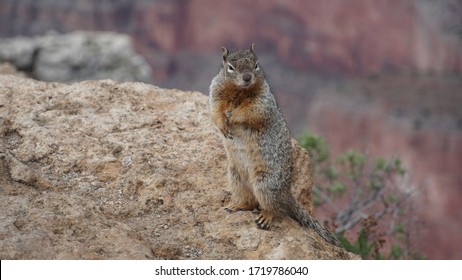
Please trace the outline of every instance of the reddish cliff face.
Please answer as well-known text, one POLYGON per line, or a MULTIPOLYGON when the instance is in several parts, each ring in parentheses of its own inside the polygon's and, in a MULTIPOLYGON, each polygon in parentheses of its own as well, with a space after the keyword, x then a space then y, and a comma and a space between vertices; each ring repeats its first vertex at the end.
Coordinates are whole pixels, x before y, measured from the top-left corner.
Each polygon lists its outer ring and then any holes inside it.
POLYGON ((352 74, 405 69, 438 72, 462 72, 462 50, 460 36, 462 29, 459 16, 462 11, 462 4, 454 0, 435 3, 411 0, 382 0, 376 1, 358 0, 344 1, 340 0, 324 1, 308 0, 300 1, 247 1, 243 0, 223 1, 197 0, 181 1, 119 1, 115 2, 82 0, 68 1, 2 0, 0 4, 1 18, 0 35, 35 34, 51 29, 65 32, 76 29, 95 30, 111 30, 128 33, 134 38, 139 51, 157 65, 160 76, 165 75, 161 69, 166 65, 157 57, 160 50, 170 53, 183 49, 198 51, 216 51, 221 44, 243 47, 255 41, 259 49, 274 51, 282 59, 298 68, 352 74))
MULTIPOLYGON (((429 56, 428 50, 422 50, 423 53, 415 53, 431 31, 421 27, 421 19, 414 1, 365 1, 361 0, 345 1, 273 1, 269 3, 265 1, 233 1, 225 7, 220 1, 213 2, 205 0, 196 0, 190 4, 204 7, 200 9, 191 9, 191 17, 195 19, 187 28, 189 34, 186 38, 187 45, 197 49, 212 49, 217 43, 228 42, 242 46, 252 41, 263 42, 266 48, 274 49, 279 57, 302 69, 317 69, 340 72, 357 73, 393 69, 412 68, 422 70, 434 70, 434 66, 419 64, 419 55, 429 56), (216 17, 217 11, 224 11, 222 16, 216 17)), ((445 42, 439 42, 434 47, 446 49, 451 49, 445 42)), ((456 66, 460 69, 462 57, 459 52, 457 59, 460 63, 456 66)), ((448 68, 452 70, 453 66, 447 64, 448 68)))

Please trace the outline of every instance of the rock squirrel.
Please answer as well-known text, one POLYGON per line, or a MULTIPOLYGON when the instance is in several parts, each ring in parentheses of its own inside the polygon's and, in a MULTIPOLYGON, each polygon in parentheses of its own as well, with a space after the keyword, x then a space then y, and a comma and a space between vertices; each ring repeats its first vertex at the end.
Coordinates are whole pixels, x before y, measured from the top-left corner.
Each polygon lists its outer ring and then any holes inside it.
POLYGON ((267 82, 254 50, 253 43, 250 49, 231 51, 222 46, 223 57, 222 64, 218 74, 213 79, 210 86, 209 104, 211 116, 213 121, 223 135, 224 145, 229 162, 228 171, 228 181, 236 203, 229 205, 225 209, 232 213, 241 210, 250 210, 257 209, 261 210, 256 221, 257 226, 262 229, 269 229, 273 217, 278 216, 288 215, 304 227, 312 228, 324 239, 333 245, 340 246, 339 242, 333 234, 326 229, 316 220, 296 201, 291 192, 291 186, 293 179, 293 157, 290 133, 282 113, 278 106, 267 82))

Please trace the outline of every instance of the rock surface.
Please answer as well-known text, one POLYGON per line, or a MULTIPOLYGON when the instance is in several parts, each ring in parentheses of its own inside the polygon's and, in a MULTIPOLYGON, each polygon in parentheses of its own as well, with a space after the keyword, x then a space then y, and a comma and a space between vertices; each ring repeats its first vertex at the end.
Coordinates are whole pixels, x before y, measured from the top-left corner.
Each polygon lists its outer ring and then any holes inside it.
POLYGON ((32 77, 44 81, 70 82, 91 79, 113 79, 119 81, 140 81, 147 82, 151 81, 151 68, 143 57, 135 53, 129 36, 108 32, 85 32, 79 31, 62 35, 50 32, 45 35, 31 38, 23 37, 4 39, 0 40, 0 61, 6 61, 12 63, 19 69, 29 72, 32 77))
MULTIPOLYGON (((296 222, 287 218, 277 219, 271 231, 258 230, 254 223, 255 214, 250 212, 228 213, 222 209, 231 200, 226 185, 226 160, 221 141, 209 118, 206 96, 199 93, 164 89, 141 83, 121 83, 109 80, 80 82, 73 84, 47 83, 10 75, 0 75, 0 259, 349 259, 358 257, 324 242, 314 231, 302 229, 296 222)), ((292 191, 311 208, 311 183, 309 157, 294 141, 295 148, 297 181, 292 191)))

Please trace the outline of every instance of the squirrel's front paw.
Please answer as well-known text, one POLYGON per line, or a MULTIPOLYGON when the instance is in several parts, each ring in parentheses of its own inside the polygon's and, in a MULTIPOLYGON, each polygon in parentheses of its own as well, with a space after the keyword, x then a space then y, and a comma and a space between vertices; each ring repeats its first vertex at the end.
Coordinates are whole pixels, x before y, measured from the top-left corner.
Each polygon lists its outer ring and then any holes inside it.
POLYGON ((232 115, 232 111, 231 110, 227 110, 225 114, 225 123, 222 132, 225 138, 232 139, 233 139, 233 137, 231 133, 228 129, 230 124, 230 119, 232 115))
POLYGON ((227 132, 223 134, 225 138, 232 140, 233 138, 232 134, 227 131, 225 131, 227 132))
POLYGON ((224 127, 221 129, 220 130, 224 137, 229 139, 233 139, 233 137, 231 133, 224 127))

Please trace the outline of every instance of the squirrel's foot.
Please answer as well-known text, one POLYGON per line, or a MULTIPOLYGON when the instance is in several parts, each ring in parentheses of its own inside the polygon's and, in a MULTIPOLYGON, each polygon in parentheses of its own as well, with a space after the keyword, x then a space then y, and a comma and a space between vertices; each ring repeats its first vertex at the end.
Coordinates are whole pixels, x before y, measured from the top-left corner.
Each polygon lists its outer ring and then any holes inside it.
POLYGON ((243 203, 234 203, 236 204, 232 204, 224 208, 230 213, 234 213, 238 211, 254 210, 254 206, 252 205, 247 204, 243 203))
POLYGON ((273 219, 273 215, 271 212, 264 210, 262 211, 261 211, 258 217, 255 221, 258 227, 258 228, 266 230, 268 230, 273 219))

